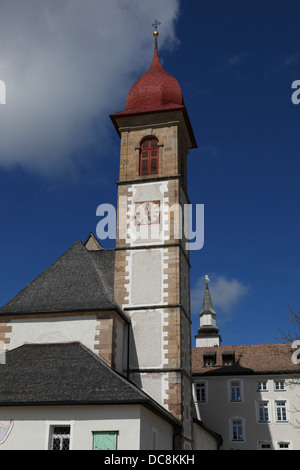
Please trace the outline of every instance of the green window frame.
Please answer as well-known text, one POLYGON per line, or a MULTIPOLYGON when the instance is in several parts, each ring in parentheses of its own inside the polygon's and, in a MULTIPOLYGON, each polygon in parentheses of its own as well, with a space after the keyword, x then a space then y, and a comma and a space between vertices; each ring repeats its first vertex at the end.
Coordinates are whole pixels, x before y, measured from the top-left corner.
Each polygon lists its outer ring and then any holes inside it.
POLYGON ((117 439, 118 431, 94 431, 93 434, 93 450, 117 450, 117 439))

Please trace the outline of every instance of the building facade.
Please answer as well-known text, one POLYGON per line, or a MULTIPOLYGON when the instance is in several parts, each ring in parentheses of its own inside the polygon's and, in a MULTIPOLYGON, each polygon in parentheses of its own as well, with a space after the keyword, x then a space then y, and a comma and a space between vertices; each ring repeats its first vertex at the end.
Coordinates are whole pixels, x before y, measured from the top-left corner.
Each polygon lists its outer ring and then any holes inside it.
POLYGON ((192 362, 194 389, 194 399, 198 417, 216 432, 222 435, 222 450, 236 449, 243 450, 300 450, 300 371, 299 361, 294 361, 295 351, 290 343, 280 344, 262 344, 223 346, 219 344, 207 346, 215 334, 214 342, 217 338, 218 331, 216 331, 215 314, 213 309, 208 287, 206 286, 202 311, 200 315, 200 325, 201 337, 196 337, 198 344, 192 351, 192 362), (212 328, 201 329, 204 310, 209 318, 209 311, 214 317, 204 323, 212 328), (208 337, 206 342, 204 338, 205 331, 208 337))

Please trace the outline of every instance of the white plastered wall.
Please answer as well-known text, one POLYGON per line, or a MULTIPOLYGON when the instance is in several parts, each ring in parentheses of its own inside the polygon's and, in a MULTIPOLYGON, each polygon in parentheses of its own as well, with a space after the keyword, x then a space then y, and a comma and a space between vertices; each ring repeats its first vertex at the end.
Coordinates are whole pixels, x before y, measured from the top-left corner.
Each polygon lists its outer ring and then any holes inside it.
POLYGON ((95 335, 97 320, 94 314, 89 316, 70 316, 33 319, 15 319, 11 320, 10 325, 12 325, 12 332, 7 335, 11 341, 8 344, 8 349, 12 349, 21 346, 25 343, 51 343, 74 341, 79 341, 93 351, 95 344, 95 335))
POLYGON ((65 424, 71 426, 71 450, 91 450, 93 443, 93 431, 117 431, 117 450, 138 450, 142 448, 150 448, 144 437, 150 436, 153 428, 157 429, 159 449, 172 449, 172 437, 173 433, 172 426, 151 412, 144 412, 144 408, 139 405, 101 405, 97 406, 65 406, 57 407, 53 406, 43 407, 0 407, 0 422, 7 425, 12 418, 13 427, 6 441, 0 446, 0 450, 47 450, 49 443, 49 434, 50 426, 56 424, 65 424), (143 418, 143 434, 141 438, 141 418, 143 418))

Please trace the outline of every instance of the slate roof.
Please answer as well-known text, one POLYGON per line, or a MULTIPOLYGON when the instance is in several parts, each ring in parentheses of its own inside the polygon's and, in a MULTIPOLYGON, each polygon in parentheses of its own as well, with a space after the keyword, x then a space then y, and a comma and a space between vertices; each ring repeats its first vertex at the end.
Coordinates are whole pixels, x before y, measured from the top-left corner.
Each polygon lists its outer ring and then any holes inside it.
POLYGON ((139 404, 145 406, 168 421, 177 426, 179 422, 174 418, 148 395, 109 367, 97 356, 79 342, 69 342, 71 343, 27 344, 11 350, 6 353, 5 364, 0 365, 0 406, 25 405, 98 405, 121 404, 139 404))
POLYGON ((85 248, 81 241, 78 241, 41 274, 10 301, 0 309, 0 315, 19 314, 49 313, 68 312, 89 311, 115 309, 120 310, 113 299, 113 286, 115 255, 114 250, 104 250, 90 251, 85 248))
POLYGON ((214 311, 212 302, 208 285, 206 285, 204 296, 202 309, 199 315, 206 313, 216 315, 216 312, 214 311))
POLYGON ((246 375, 250 374, 287 373, 296 373, 300 374, 300 365, 292 362, 292 356, 295 351, 291 346, 291 343, 277 343, 273 344, 263 344, 241 345, 228 346, 208 347, 196 347, 192 348, 192 371, 193 375, 231 375, 235 374, 246 375), (204 366, 204 355, 215 355, 215 366, 204 366), (234 354, 234 365, 223 365, 223 355, 234 354))

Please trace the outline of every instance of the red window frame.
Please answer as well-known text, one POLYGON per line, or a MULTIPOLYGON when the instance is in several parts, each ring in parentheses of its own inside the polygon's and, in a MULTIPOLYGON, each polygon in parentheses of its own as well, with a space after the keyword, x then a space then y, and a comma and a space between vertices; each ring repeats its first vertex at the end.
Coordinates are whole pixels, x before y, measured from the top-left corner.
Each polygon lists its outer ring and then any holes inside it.
POLYGON ((159 153, 158 140, 154 137, 150 138, 147 138, 142 141, 140 147, 140 160, 139 173, 141 176, 146 175, 157 174, 159 167, 159 153))

